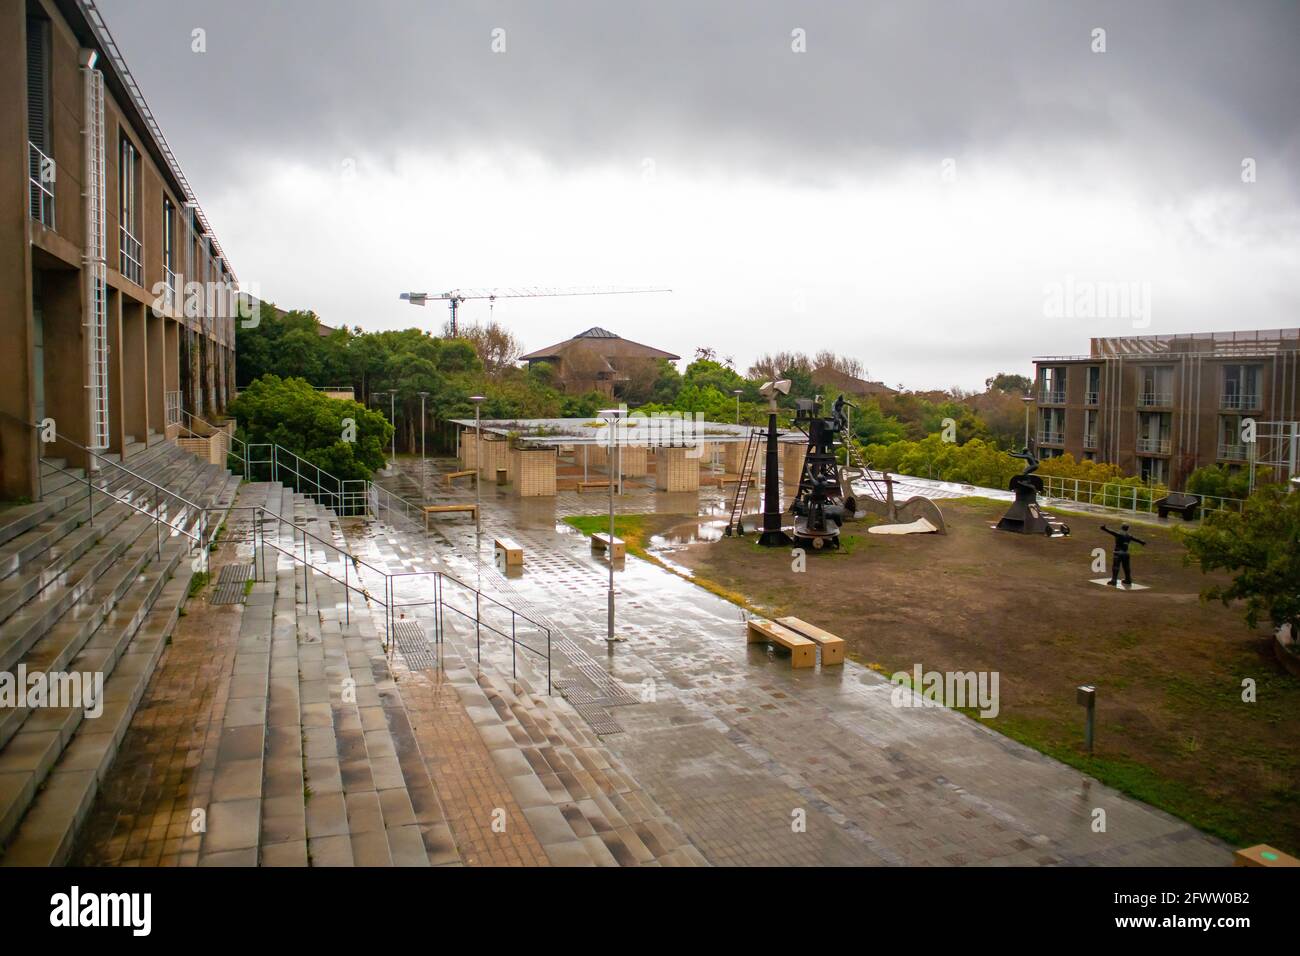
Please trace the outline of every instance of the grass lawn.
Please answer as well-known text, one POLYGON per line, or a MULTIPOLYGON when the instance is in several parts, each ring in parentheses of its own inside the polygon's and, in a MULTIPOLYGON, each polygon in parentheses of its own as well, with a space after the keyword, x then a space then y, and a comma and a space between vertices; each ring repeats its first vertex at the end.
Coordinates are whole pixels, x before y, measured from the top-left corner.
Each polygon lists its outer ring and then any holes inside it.
MULTIPOLYGON (((1270 632, 1246 628, 1239 608, 1201 602, 1198 592, 1212 580, 1183 563, 1184 550, 1177 529, 1134 524, 1134 532, 1149 544, 1133 548, 1134 579, 1152 590, 1124 593, 1091 584, 1095 548, 1108 549, 1111 540, 1098 526, 1119 521, 1081 512, 1065 515, 1073 536, 1055 539, 990 531, 1007 506, 1004 502, 969 499, 942 502, 948 535, 875 536, 865 533, 866 521, 847 525, 845 546, 839 553, 808 553, 805 573, 793 572, 790 550, 757 547, 754 536, 693 543, 671 552, 669 566, 723 597, 769 616, 796 614, 844 637, 855 660, 888 674, 915 665, 938 671, 998 670, 1002 706, 991 727, 1240 846, 1266 841, 1289 852, 1300 851, 1300 685, 1274 659, 1270 632), (1097 685, 1097 743, 1093 758, 1083 751, 1083 711, 1075 702, 1075 686, 1086 683, 1097 685), (1256 703, 1241 701, 1245 679, 1255 681, 1256 703)), ((684 519, 666 515, 626 515, 616 518, 616 532, 634 553, 657 561, 651 538, 684 519)), ((565 519, 585 534, 609 528, 606 516, 565 519)))

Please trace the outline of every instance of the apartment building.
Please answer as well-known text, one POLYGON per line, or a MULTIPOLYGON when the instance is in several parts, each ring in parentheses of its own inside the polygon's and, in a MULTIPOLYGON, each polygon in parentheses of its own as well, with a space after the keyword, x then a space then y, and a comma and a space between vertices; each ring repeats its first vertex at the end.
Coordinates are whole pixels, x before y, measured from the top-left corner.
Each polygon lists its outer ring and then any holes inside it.
POLYGON ((0 0, 0 341, 0 499, 38 498, 40 456, 63 459, 76 468, 95 464, 79 446, 124 457, 179 431, 182 409, 203 417, 221 413, 234 387, 236 305, 233 272, 176 160, 94 3, 89 0, 0 0), (59 438, 42 444, 31 424, 51 421, 59 438))
POLYGON ((1178 489, 1195 468, 1216 463, 1235 468, 1267 466, 1276 481, 1300 474, 1297 461, 1300 428, 1300 329, 1093 338, 1087 355, 1035 357, 1037 440, 1040 458, 1070 453, 1076 458, 1115 463, 1127 472, 1178 489))

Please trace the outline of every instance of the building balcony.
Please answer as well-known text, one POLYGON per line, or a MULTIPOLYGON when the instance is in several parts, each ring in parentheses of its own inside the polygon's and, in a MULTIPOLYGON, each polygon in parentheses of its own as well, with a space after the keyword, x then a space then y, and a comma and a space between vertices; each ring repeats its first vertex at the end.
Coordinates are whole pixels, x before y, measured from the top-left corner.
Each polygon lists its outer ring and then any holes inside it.
POLYGON ((1087 405, 1094 406, 1098 404, 1099 394, 1097 391, 1087 391, 1084 396, 1084 403, 1087 405))
POLYGON ((1083 437, 1083 448, 1090 450, 1096 450, 1098 446, 1098 441, 1096 433, 1085 433, 1083 437))
POLYGON ((1220 408, 1226 410, 1255 410, 1261 408, 1259 395, 1255 394, 1233 393, 1226 393, 1221 397, 1220 408))
POLYGON ((139 285, 143 285, 142 252, 142 244, 123 226, 119 226, 119 239, 120 259, 119 270, 125 278, 139 285))
POLYGON ((1160 392, 1144 392, 1138 396, 1138 407, 1172 407, 1172 393, 1160 392))
POLYGON ((1245 444, 1229 444, 1219 443, 1217 453, 1217 459, 1221 461, 1246 461, 1247 457, 1245 444))
POLYGON ((31 218, 52 229, 55 225, 55 196, 56 168, 53 160, 29 141, 29 213, 31 218))
POLYGON ((1055 390, 1041 389, 1039 395, 1039 404, 1065 404, 1065 394, 1064 390, 1055 390))
POLYGON ((1149 454, 1168 455, 1170 452, 1171 441, 1167 438, 1140 438, 1137 439, 1137 452, 1140 454, 1149 454))
POLYGON ((1062 432, 1043 431, 1039 431, 1037 435, 1037 440, 1040 445, 1064 445, 1064 436, 1062 432))

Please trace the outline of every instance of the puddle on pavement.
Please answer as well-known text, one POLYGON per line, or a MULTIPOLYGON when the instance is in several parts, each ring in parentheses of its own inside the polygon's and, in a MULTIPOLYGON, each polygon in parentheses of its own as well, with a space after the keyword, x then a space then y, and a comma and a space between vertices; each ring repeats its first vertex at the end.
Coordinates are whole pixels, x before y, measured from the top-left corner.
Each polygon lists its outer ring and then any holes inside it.
POLYGON ((685 521, 651 537, 647 550, 653 553, 671 552, 697 542, 711 542, 720 540, 729 521, 718 519, 685 521))

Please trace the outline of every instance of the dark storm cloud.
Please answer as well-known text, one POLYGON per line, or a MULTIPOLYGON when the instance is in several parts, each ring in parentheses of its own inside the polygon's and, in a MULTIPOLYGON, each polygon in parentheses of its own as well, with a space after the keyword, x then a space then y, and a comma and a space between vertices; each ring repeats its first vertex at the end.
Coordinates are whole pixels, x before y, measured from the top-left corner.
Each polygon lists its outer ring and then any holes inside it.
POLYGON ((805 179, 870 175, 877 164, 996 154, 1036 172, 1075 150, 1091 150, 1151 187, 1181 188, 1231 183, 1245 155, 1259 160, 1261 184, 1291 186, 1300 156, 1300 6, 1288 0, 1234 3, 850 2, 608 3, 228 2, 101 0, 101 9, 195 184, 225 187, 232 156, 336 161, 344 155, 388 156, 407 148, 438 158, 498 148, 533 151, 566 168, 601 162, 636 164, 647 155, 759 175, 805 179), (207 54, 191 53, 191 30, 206 30, 207 54), (790 52, 793 28, 807 31, 807 53, 790 52), (1091 30, 1105 28, 1108 52, 1091 52, 1091 30), (507 53, 491 53, 492 29, 504 28, 507 53))

